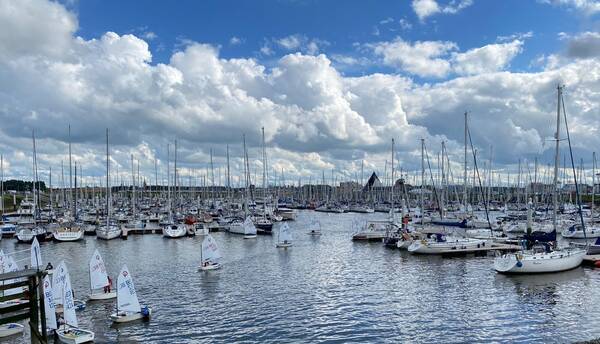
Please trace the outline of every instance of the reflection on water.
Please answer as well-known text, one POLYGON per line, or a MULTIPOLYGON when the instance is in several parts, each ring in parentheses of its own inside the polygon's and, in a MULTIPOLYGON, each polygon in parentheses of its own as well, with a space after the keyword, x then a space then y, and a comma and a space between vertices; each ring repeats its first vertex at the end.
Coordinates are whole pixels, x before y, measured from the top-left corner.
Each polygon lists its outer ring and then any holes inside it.
MULTIPOLYGON (((77 298, 83 298, 88 292, 87 262, 95 248, 99 249, 113 277, 125 262, 131 271, 140 300, 154 308, 151 322, 112 327, 108 316, 115 305, 111 302, 89 304, 86 310, 78 314, 80 325, 96 332, 97 342, 225 342, 442 342, 569 342, 600 337, 600 320, 599 297, 600 274, 597 270, 580 268, 560 274, 529 276, 502 276, 492 270, 492 257, 449 258, 418 256, 384 248, 381 243, 357 243, 350 240, 354 218, 381 217, 386 215, 325 214, 308 212, 299 212, 298 221, 289 224, 294 232, 294 246, 286 250, 275 248, 275 237, 259 236, 255 241, 224 233, 213 233, 224 255, 223 269, 212 272, 198 272, 200 238, 168 240, 158 235, 130 236, 128 240, 98 241, 90 237, 79 243, 42 243, 43 258, 56 265, 65 258, 77 298), (315 216, 322 222, 322 237, 306 235, 304 226, 315 216)), ((10 240, 2 240, 1 245, 5 251, 24 249, 10 240)))

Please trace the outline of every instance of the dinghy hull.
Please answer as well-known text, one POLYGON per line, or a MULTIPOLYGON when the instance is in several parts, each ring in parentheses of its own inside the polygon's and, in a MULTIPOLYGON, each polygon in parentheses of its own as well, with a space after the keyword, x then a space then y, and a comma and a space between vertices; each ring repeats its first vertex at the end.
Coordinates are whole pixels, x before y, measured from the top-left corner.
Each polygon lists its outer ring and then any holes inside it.
POLYGON ((24 326, 20 324, 16 323, 9 323, 0 326, 0 338, 2 338, 16 335, 24 332, 24 326))
POLYGON ((117 294, 113 291, 114 292, 104 293, 94 293, 89 295, 89 300, 91 301, 106 300, 116 298, 117 294))
POLYGON ((77 328, 68 328, 66 329, 62 328, 57 330, 56 329, 56 333, 60 342, 68 344, 76 344, 92 342, 94 341, 94 334, 93 332, 77 328))
POLYGON ((114 313, 110 315, 111 320, 116 323, 125 323, 140 320, 149 320, 152 313, 152 309, 148 307, 144 307, 144 311, 138 312, 126 312, 114 313))

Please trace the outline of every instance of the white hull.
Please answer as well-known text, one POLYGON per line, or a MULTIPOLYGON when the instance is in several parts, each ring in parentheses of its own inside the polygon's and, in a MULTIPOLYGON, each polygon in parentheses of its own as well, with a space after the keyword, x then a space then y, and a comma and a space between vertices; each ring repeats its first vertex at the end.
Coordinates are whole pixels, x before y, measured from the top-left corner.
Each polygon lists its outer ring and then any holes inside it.
POLYGON ((53 236, 55 240, 63 242, 77 241, 82 239, 84 234, 83 230, 80 229, 76 231, 64 231, 58 230, 53 233, 53 236))
POLYGON ((253 239, 257 238, 257 235, 255 234, 251 235, 244 235, 244 239, 253 239))
POLYGON ((229 232, 235 234, 240 234, 244 235, 245 233, 244 227, 243 223, 232 223, 229 227, 229 232))
POLYGON ((7 323, 9 324, 0 325, 0 338, 16 335, 24 332, 24 326, 20 324, 16 323, 7 323))
POLYGON ((410 253, 417 254, 449 254, 455 252, 459 252, 462 250, 476 249, 485 245, 485 241, 477 239, 453 239, 449 238, 447 241, 441 242, 434 242, 422 240, 414 241, 409 245, 407 249, 410 253))
POLYGON ((185 226, 183 225, 170 225, 168 226, 163 228, 163 236, 167 238, 178 238, 185 237, 187 234, 187 230, 185 226))
POLYGON ((90 294, 88 298, 89 298, 90 301, 101 300, 106 300, 116 298, 117 295, 115 291, 108 293, 94 293, 90 294))
POLYGON ((206 266, 201 266, 198 268, 202 271, 205 271, 216 270, 220 268, 222 266, 218 263, 213 263, 215 264, 210 264, 206 266))
POLYGON ((62 328, 55 331, 58 336, 60 342, 68 344, 78 344, 83 343, 90 342, 94 341, 94 334, 93 332, 77 328, 69 328, 66 330, 62 328))
POLYGON ((278 248, 288 248, 292 246, 294 244, 290 243, 277 243, 276 246, 278 248))
POLYGON ((114 313, 110 315, 111 320, 116 323, 123 323, 144 319, 149 319, 152 313, 152 309, 147 307, 148 313, 149 314, 145 315, 140 312, 124 312, 114 313))
POLYGON ((121 229, 115 228, 108 229, 108 230, 102 227, 101 227, 96 230, 96 235, 98 239, 109 240, 111 240, 117 238, 121 236, 121 229))
POLYGON ((581 264, 586 253, 584 249, 570 249, 566 250, 558 250, 548 253, 544 252, 538 253, 516 253, 506 254, 494 259, 494 268, 498 273, 517 274, 550 273, 555 272, 559 272, 573 269, 577 267, 581 264))
POLYGON ((567 229, 562 232, 561 235, 565 238, 585 239, 596 238, 600 237, 600 230, 596 229, 590 229, 586 230, 585 236, 583 230, 579 230, 571 231, 567 229))

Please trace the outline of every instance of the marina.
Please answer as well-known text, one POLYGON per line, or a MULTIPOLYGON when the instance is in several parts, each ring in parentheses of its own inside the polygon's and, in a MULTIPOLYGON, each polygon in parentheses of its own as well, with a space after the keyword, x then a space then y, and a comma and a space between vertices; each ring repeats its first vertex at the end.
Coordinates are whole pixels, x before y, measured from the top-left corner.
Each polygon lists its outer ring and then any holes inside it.
MULTIPOLYGON (((363 220, 382 217, 377 214, 324 214, 299 210, 297 221, 288 223, 295 233, 293 248, 278 251, 275 236, 261 236, 251 241, 223 232, 213 234, 222 251, 222 268, 218 271, 198 272, 201 240, 198 236, 169 241, 160 235, 133 235, 128 240, 102 241, 87 236, 85 241, 69 243, 48 242, 41 245, 43 260, 55 264, 64 259, 69 268, 76 298, 83 297, 89 292, 87 263, 79 257, 91 257, 96 248, 106 258, 107 272, 114 278, 124 263, 133 272, 139 300, 153 306, 151 321, 116 327, 112 326, 109 318, 116 301, 88 303, 86 309, 77 314, 81 326, 95 332, 97 342, 159 341, 166 339, 174 341, 222 342, 241 341, 278 342, 282 340, 331 341, 372 341, 385 335, 385 342, 438 340, 448 342, 467 337, 487 341, 520 341, 547 342, 559 338, 571 342, 599 337, 600 331, 594 327, 579 327, 581 323, 594 323, 598 313, 593 301, 598 297, 594 290, 600 286, 600 275, 592 268, 581 268, 555 275, 523 276, 504 276, 492 271, 493 256, 475 256, 451 258, 436 256, 415 256, 403 251, 387 249, 380 243, 360 243, 349 241, 351 224, 357 217, 363 220), (319 238, 303 234, 304 226, 316 216, 324 230, 319 238)), ((6 254, 24 247, 4 238, 0 244, 6 254)), ((16 342, 28 343, 26 335, 16 342)))

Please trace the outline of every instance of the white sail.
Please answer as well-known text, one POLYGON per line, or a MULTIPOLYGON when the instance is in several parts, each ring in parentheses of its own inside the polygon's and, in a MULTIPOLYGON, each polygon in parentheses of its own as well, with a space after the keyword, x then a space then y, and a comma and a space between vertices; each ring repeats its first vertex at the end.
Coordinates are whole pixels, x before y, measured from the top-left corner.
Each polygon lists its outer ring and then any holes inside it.
POLYGON ((217 244, 213 237, 209 233, 205 238, 202 243, 202 261, 203 265, 206 262, 217 263, 220 258, 221 258, 221 254, 217 244))
POLYGON ((36 237, 34 237, 31 247, 31 260, 30 264, 31 268, 36 269, 37 269, 42 266, 43 262, 42 263, 41 251, 39 243, 36 237))
POLYGON ((61 262, 55 270, 52 277, 52 285, 55 305, 63 304, 64 283, 67 275, 68 275, 68 271, 64 262, 65 261, 61 261, 61 262))
POLYGON ((90 260, 89 264, 90 286, 91 290, 99 289, 109 285, 108 278, 105 265, 101 256, 96 248, 93 255, 90 260))
POLYGON ((283 223, 283 225, 279 228, 278 243, 282 243, 286 242, 291 243, 292 239, 292 235, 291 230, 288 224, 287 223, 283 223))
POLYGON ((257 230, 250 216, 247 216, 245 220, 243 226, 245 235, 255 235, 257 234, 257 230))
POLYGON ((49 330, 53 329, 57 329, 56 313, 53 295, 50 279, 48 275, 46 275, 43 281, 44 303, 45 310, 46 328, 49 330))
MULTIPOLYGON (((12 256, 6 256, 4 259, 4 271, 5 273, 18 271, 20 269, 19 268, 16 262, 12 256)), ((4 291, 4 295, 12 295, 20 293, 24 290, 21 286, 16 288, 8 289, 4 291)), ((12 280, 7 280, 6 279, 5 284, 9 284, 19 282, 19 279, 10 279, 12 280)))
POLYGON ((70 280, 69 274, 66 272, 63 291, 64 309, 64 320, 67 325, 74 327, 78 327, 74 301, 73 292, 70 280))
POLYGON ((141 307, 136 293, 134 284, 132 278, 126 265, 124 265, 121 270, 118 277, 117 300, 117 308, 118 312, 141 312, 141 307))

